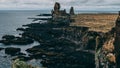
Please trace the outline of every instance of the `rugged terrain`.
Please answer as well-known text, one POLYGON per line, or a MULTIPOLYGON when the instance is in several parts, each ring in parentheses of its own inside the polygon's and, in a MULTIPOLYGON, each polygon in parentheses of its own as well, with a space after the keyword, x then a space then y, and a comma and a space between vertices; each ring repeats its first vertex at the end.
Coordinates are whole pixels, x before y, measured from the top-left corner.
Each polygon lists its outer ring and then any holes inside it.
MULTIPOLYGON (((78 14, 74 15, 73 8, 71 10, 70 15, 68 12, 67 14, 65 10, 60 10, 60 5, 59 3, 55 3, 54 9, 52 12, 52 16, 53 17, 48 19, 40 18, 32 20, 34 21, 39 21, 38 23, 34 23, 23 25, 23 28, 19 28, 16 30, 21 31, 23 31, 23 33, 18 37, 11 35, 6 35, 1 38, 3 38, 0 42, 7 45, 14 44, 20 45, 25 44, 30 44, 34 42, 32 41, 36 41, 40 43, 40 45, 37 45, 31 48, 26 49, 26 52, 28 52, 28 56, 22 53, 20 48, 5 48, 5 49, 5 53, 8 54, 12 56, 17 56, 17 57, 13 59, 21 59, 25 61, 28 61, 32 59, 41 59, 41 61, 40 63, 44 66, 42 67, 51 68, 120 68, 119 63, 120 63, 119 55, 120 57, 119 48, 119 44, 120 36, 119 38, 120 32, 119 24, 120 22, 120 13, 118 17, 118 14, 78 14)), ((40 15, 37 16, 47 16, 51 15, 51 14, 44 14, 40 15)), ((0 48, 3 49, 4 49, 4 48, 0 48)))

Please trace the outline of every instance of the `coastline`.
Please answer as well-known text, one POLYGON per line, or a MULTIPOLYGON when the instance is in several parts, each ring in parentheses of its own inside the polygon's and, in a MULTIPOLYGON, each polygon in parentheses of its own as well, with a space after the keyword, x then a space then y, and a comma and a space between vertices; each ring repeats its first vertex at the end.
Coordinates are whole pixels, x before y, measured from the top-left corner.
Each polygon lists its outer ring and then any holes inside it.
MULTIPOLYGON (((103 40, 110 40, 106 37, 111 37, 109 36, 112 34, 108 32, 110 35, 107 36, 106 35, 104 32, 91 31, 87 30, 90 28, 82 25, 80 26, 70 26, 67 24, 59 22, 58 21, 56 25, 56 22, 49 21, 46 23, 35 23, 27 24, 22 27, 22 29, 17 29, 24 32, 23 33, 19 35, 26 37, 28 37, 37 41, 41 44, 36 46, 35 46, 26 50, 29 54, 29 56, 27 57, 20 53, 14 55, 18 57, 17 58, 21 59, 21 58, 25 61, 29 61, 33 59, 39 60, 37 59, 42 59, 42 61, 40 63, 45 67, 56 67, 54 68, 63 67, 82 67, 95 67, 94 60, 95 55, 95 51, 96 37, 99 36, 100 36, 100 40, 102 38, 106 38, 103 40), (29 26, 26 28, 24 28, 24 26, 29 26), (65 64, 65 65, 63 64, 64 62, 65 64), (91 45, 93 46, 88 46, 91 45), (88 56, 90 57, 87 57, 88 56), (92 62, 89 62, 90 61, 92 62)), ((105 15, 103 14, 97 14, 101 16, 105 15)), ((95 15, 96 17, 96 14, 89 14, 91 15, 95 15)), ((85 15, 90 15, 88 14, 82 14, 85 15)), ((109 15, 114 15, 115 14, 111 14, 109 15)), ((107 19, 106 19, 107 21, 109 20, 107 19)), ((22 45, 17 45, 20 46, 22 45)), ((81 15, 80 13, 79 15, 81 15)), ((106 14, 108 15, 110 14, 106 14)), ((70 24, 72 24, 71 22, 70 24)), ((9 46, 8 44, 7 46, 9 46)))

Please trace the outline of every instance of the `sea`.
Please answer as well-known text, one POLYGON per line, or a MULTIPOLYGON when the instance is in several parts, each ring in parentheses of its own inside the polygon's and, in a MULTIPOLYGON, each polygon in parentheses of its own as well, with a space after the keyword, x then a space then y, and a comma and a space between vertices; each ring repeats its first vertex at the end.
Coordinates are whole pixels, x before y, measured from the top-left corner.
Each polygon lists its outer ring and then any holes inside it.
MULTIPOLYGON (((27 19, 31 17, 32 18, 37 17, 37 15, 46 13, 50 13, 52 11, 40 10, 0 10, 0 39, 1 39, 3 35, 12 35, 19 36, 20 31, 16 31, 17 28, 22 27, 22 25, 28 24, 32 23, 32 20, 31 19, 27 19)), ((0 50, 0 68, 11 68, 11 63, 12 63, 11 59, 14 58, 10 56, 5 54, 3 49, 1 52, 0 50)), ((22 52, 27 54, 27 52, 25 50, 28 48, 30 48, 34 46, 39 45, 39 43, 35 41, 33 44, 27 45, 5 45, 0 43, 0 47, 6 48, 7 47, 16 47, 21 48, 21 50, 22 52)), ((43 66, 40 64, 40 60, 36 60, 34 59, 32 60, 27 62, 28 64, 32 64, 34 66, 43 66)), ((109 13, 107 12, 101 12, 95 11, 97 12, 93 11, 95 12, 89 11, 78 11, 75 13, 109 13)), ((111 13, 118 13, 116 12, 108 12, 111 13)))
MULTIPOLYGON (((39 10, 0 10, 0 39, 2 39, 2 36, 7 35, 12 35, 19 36, 19 33, 21 33, 20 31, 16 31, 17 28, 22 27, 22 25, 24 25, 28 24, 33 23, 31 19, 27 19, 31 17, 33 18, 38 16, 37 15, 46 13, 50 13, 48 11, 42 10, 43 11, 39 10)), ((11 68, 11 63, 12 63, 11 59, 14 58, 9 55, 7 55, 3 52, 5 51, 3 50, 1 51, 0 52, 0 68, 11 68)), ((39 45, 39 43, 35 41, 33 44, 25 45, 5 45, 0 43, 0 47, 4 48, 9 47, 14 47, 21 48, 21 52, 25 53, 26 55, 27 53, 25 50, 28 48, 30 48, 34 46, 39 45)), ((41 66, 40 61, 38 60, 32 59, 34 60, 28 61, 28 64, 32 64, 34 66, 41 66)))

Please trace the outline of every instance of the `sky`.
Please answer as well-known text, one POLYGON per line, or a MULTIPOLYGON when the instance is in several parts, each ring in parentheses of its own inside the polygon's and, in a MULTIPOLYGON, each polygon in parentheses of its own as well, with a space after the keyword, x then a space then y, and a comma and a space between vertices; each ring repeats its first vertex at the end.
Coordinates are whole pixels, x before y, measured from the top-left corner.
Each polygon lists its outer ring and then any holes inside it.
POLYGON ((54 5, 55 2, 59 2, 61 5, 62 9, 68 9, 72 6, 77 10, 93 10, 94 12, 94 10, 98 11, 96 10, 105 11, 119 11, 120 9, 120 0, 0 0, 0 10, 43 10, 52 9, 54 5))

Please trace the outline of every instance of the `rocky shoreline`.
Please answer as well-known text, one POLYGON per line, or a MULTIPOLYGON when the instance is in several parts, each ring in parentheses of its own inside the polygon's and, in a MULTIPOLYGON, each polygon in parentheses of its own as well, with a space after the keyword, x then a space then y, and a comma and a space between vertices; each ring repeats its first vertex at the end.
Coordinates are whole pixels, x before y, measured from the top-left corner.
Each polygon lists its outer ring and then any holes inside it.
MULTIPOLYGON (((30 44, 34 42, 35 41, 39 42, 40 44, 26 50, 27 53, 28 51, 28 55, 26 58, 25 54, 21 53, 21 49, 19 48, 9 48, 11 47, 5 48, 5 53, 10 55, 12 56, 16 56, 18 57, 13 59, 18 59, 18 58, 23 60, 26 61, 33 59, 41 59, 41 61, 40 63, 44 66, 42 67, 53 68, 93 68, 103 66, 103 67, 108 66, 115 66, 115 63, 109 60, 109 58, 106 59, 106 61, 104 61, 103 57, 109 56, 109 53, 114 53, 111 50, 106 48, 107 42, 110 42, 111 43, 110 39, 114 37, 115 29, 114 27, 111 31, 110 31, 106 33, 101 32, 89 31, 89 27, 70 26, 72 20, 73 22, 74 20, 70 18, 64 19, 66 20, 59 18, 61 19, 55 18, 54 17, 50 19, 48 19, 46 23, 42 23, 42 21, 39 23, 34 23, 23 25, 23 27, 26 27, 27 25, 27 28, 19 28, 15 30, 23 31, 23 33, 19 35, 22 37, 16 37, 12 35, 6 35, 2 37, 2 40, 0 40, 0 44, 1 43, 8 45, 12 44, 16 44, 19 46, 21 46, 23 44, 30 44), (54 18, 54 20, 52 19, 54 18), (103 46, 104 44, 104 48, 103 46), (107 50, 107 54, 106 52, 107 50)), ((74 16, 73 7, 72 8, 72 12, 71 10, 72 16, 74 16)), ((41 15, 49 16, 49 14, 42 14, 38 16, 42 16, 41 15)), ((53 15, 58 12, 54 11, 53 11, 53 15)), ((42 20, 40 19, 35 19, 35 21, 38 20, 42 20)), ((66 12, 66 14, 68 17, 69 15, 66 12)), ((56 7, 54 8, 58 10, 56 7)), ((1 50, 3 49, 1 48, 0 48, 1 50)), ((57 2, 56 4, 58 4, 57 2)), ((64 12, 65 13, 65 9, 64 12)))
MULTIPOLYGON (((13 56, 17 56, 17 58, 22 59, 26 61, 33 59, 41 59, 43 60, 39 63, 43 64, 44 67, 51 68, 82 68, 95 67, 95 52, 96 38, 97 36, 101 36, 101 37, 106 34, 103 33, 88 31, 89 28, 85 27, 79 27, 66 25, 65 23, 58 22, 57 24, 54 22, 48 21, 48 23, 35 23, 24 25, 25 26, 29 27, 27 28, 16 29, 22 31, 23 31, 20 38, 29 38, 39 42, 41 44, 36 46, 35 46, 26 50, 27 51, 29 55, 28 57, 24 56, 25 55, 20 52, 20 48, 5 48, 5 53, 10 55, 13 56)), ((2 37, 6 39, 6 40, 3 41, 8 41, 11 43, 14 43, 10 41, 14 38, 16 37, 9 35, 5 36, 2 37)), ((29 43, 28 40, 26 43, 22 43, 24 44, 29 43)), ((19 44, 19 43, 15 43, 15 44, 19 44)), ((22 42, 23 40, 19 41, 22 42)), ((14 41, 16 42, 16 40, 14 41)), ((5 42, 1 42, 3 43, 5 42)), ((21 45, 17 45, 19 46, 21 45)))

